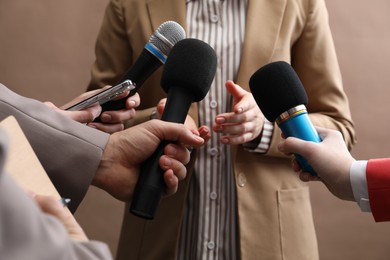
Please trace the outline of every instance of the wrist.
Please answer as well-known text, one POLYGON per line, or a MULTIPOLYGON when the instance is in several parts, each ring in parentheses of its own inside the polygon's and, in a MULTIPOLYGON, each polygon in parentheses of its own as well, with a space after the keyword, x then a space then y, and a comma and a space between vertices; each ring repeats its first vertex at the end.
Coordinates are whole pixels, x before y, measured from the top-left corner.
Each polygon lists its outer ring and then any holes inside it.
POLYGON ((262 153, 266 153, 269 149, 273 132, 274 126, 271 122, 264 118, 263 127, 258 136, 251 141, 246 143, 243 145, 246 150, 252 152, 262 153))

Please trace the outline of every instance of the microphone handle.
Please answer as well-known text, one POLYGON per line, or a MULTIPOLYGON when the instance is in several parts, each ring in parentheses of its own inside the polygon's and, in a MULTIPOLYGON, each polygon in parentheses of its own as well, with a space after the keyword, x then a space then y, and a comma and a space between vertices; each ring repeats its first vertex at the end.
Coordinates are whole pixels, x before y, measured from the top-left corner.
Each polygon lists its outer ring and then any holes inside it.
MULTIPOLYGON (((126 80, 131 80, 135 87, 127 96, 121 99, 117 100, 108 101, 102 105, 102 113, 105 111, 114 111, 124 109, 126 108, 126 100, 137 92, 146 80, 148 78, 162 65, 162 62, 146 49, 143 50, 139 57, 133 65, 122 77, 119 81, 118 84, 126 80)), ((100 116, 93 121, 96 122, 101 122, 100 116)))
POLYGON ((163 179, 163 171, 159 165, 159 159, 163 153, 164 148, 170 142, 162 141, 155 152, 148 160, 144 162, 141 169, 141 173, 138 180, 134 191, 134 195, 131 204, 130 208, 130 212, 139 217, 146 219, 153 219, 156 211, 163 195, 165 187, 165 183, 163 179))
MULTIPOLYGON (((164 172, 159 165, 159 160, 163 153, 165 146, 172 142, 169 141, 162 141, 152 156, 142 164, 140 175, 136 185, 132 201, 130 207, 130 212, 139 217, 147 219, 153 219, 156 211, 158 207, 166 186, 163 177, 164 172)), ((184 88, 175 89, 175 87, 171 87, 169 91, 163 114, 161 120, 168 122, 180 123, 184 123, 190 106, 192 102, 192 95, 190 95, 184 91, 180 91, 184 88)))
MULTIPOLYGON (((306 141, 310 141, 318 143, 321 142, 321 138, 315 129, 309 117, 307 111, 302 113, 298 114, 289 118, 285 121, 280 123, 279 126, 283 133, 287 137, 295 137, 306 141)), ((305 158, 298 154, 295 154, 295 157, 303 171, 308 172, 313 176, 317 176, 315 171, 305 158)))

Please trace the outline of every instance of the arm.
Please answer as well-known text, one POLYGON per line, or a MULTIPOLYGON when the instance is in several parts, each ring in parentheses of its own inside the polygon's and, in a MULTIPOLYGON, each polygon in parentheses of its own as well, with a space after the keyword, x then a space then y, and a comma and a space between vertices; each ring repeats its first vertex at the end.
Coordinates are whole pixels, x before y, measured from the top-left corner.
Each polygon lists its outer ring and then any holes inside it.
POLYGON ((372 213, 374 217, 375 221, 389 221, 390 219, 390 176, 389 172, 390 168, 390 158, 385 158, 383 159, 373 159, 369 160, 367 164, 366 175, 368 190, 368 195, 372 213))
MULTIPOLYGON (((95 51, 95 60, 91 70, 91 79, 88 86, 88 90, 100 88, 107 84, 115 84, 125 73, 132 65, 143 50, 153 32, 153 29, 150 24, 143 21, 139 21, 138 17, 146 17, 148 12, 144 3, 140 2, 134 2, 131 8, 127 8, 122 1, 114 0, 110 0, 107 6, 100 30, 96 40, 95 51), (115 48, 111 47, 115 44, 115 48)), ((137 109, 136 117, 125 122, 125 128, 149 120, 152 111, 156 110, 155 105, 163 98, 167 96, 160 86, 160 82, 162 69, 158 69, 144 84, 142 88, 140 88, 138 92, 142 98, 140 105, 137 109), (151 90, 154 95, 149 95, 151 90)))
POLYGON ((109 135, 91 128, 67 118, 44 105, 40 102, 17 95, 2 85, 0 85, 0 120, 10 115, 14 115, 51 180, 63 197, 71 198, 72 201, 69 207, 74 212, 84 196, 90 184, 99 165, 102 154, 108 140, 109 135))
MULTIPOLYGON (((68 108, 88 98, 93 96, 99 93, 112 87, 108 85, 101 89, 92 90, 84 93, 65 104, 61 108, 57 108, 53 103, 49 102, 44 103, 58 112, 78 122, 85 123, 94 128, 98 129, 107 133, 113 133, 124 129, 124 125, 120 122, 130 119, 134 117, 136 113, 135 110, 140 104, 140 99, 138 93, 136 93, 128 98, 127 97, 126 104, 126 108, 119 113, 113 113, 103 114, 103 118, 106 117, 106 121, 119 122, 117 123, 105 123, 93 122, 95 118, 99 117, 102 111, 102 107, 97 103, 91 106, 78 111, 71 111, 65 110, 68 108)), ((112 100, 117 100, 125 98, 129 93, 129 91, 125 91, 112 100)))
POLYGON ((288 155, 293 154, 299 154, 306 157, 317 173, 319 177, 313 177, 310 173, 302 172, 300 167, 297 162, 293 159, 293 169, 300 173, 301 180, 306 181, 321 180, 333 194, 341 199, 356 201, 360 207, 362 211, 371 211, 376 222, 390 220, 390 176, 389 172, 390 168, 390 159, 372 159, 368 161, 356 161, 348 151, 340 132, 321 128, 316 128, 324 141, 317 143, 305 141, 296 138, 290 137, 283 141, 279 145, 279 150, 288 155))
POLYGON ((307 108, 310 114, 310 118, 314 125, 334 129, 340 131, 349 149, 356 143, 356 139, 347 96, 343 89, 342 78, 338 62, 335 48, 329 24, 328 14, 324 0, 319 1, 310 1, 309 11, 305 28, 299 40, 294 44, 292 52, 292 65, 299 76, 307 92, 309 100, 307 108))
MULTIPOLYGON (((315 1, 302 1, 308 5, 302 10, 303 18, 300 22, 304 23, 302 26, 301 31, 297 32, 291 44, 291 64, 300 78, 307 93, 309 102, 307 106, 310 118, 315 126, 323 127, 340 131, 349 150, 356 143, 356 139, 354 127, 349 106, 349 102, 343 87, 341 74, 333 41, 332 35, 330 30, 327 10, 323 0, 317 0, 315 1)), ((281 139, 281 133, 279 127, 274 127, 270 148, 267 154, 273 156, 280 156, 277 146, 281 139)))
POLYGON ((11 177, 3 172, 4 162, 7 153, 6 140, 6 136, 2 131, 0 134, 0 197, 0 239, 2 244, 0 254, 0 259, 37 259, 42 260, 59 259, 67 259, 71 260, 82 259, 89 260, 106 259, 104 260, 112 259, 108 246, 100 242, 92 241, 78 242, 70 239, 68 233, 62 224, 55 218, 49 215, 43 213, 25 192, 21 190, 11 177))
POLYGON ((190 154, 185 146, 192 146, 196 147, 202 145, 204 141, 201 137, 195 135, 183 125, 164 122, 156 119, 129 129, 109 135, 74 121, 52 110, 40 102, 17 95, 0 84, 0 120, 10 115, 15 116, 31 145, 49 176, 61 195, 61 196, 73 199, 69 207, 74 212, 91 183, 105 190, 115 197, 127 201, 131 198, 133 188, 138 176, 140 166, 154 151, 162 140, 169 140, 174 142, 165 147, 165 154, 159 159, 160 166, 165 172, 164 179, 167 185, 167 195, 175 193, 179 180, 185 179, 186 171, 184 164, 188 163, 190 154))
POLYGON ((293 169, 298 172, 300 172, 300 177, 302 181, 318 180, 318 178, 322 181, 333 194, 341 199, 355 201, 350 179, 350 169, 355 160, 350 154, 340 133, 341 132, 322 128, 316 128, 323 141, 319 143, 310 142, 299 139, 293 137, 289 137, 281 142, 278 147, 281 152, 287 155, 295 154, 299 154, 306 158, 311 166, 314 168, 318 175, 318 177, 311 176, 310 173, 301 172, 300 165, 293 159, 293 169))
POLYGON ((129 47, 127 34, 123 24, 125 24, 124 19, 124 15, 118 0, 110 0, 106 8, 101 27, 98 34, 95 46, 95 55, 96 59, 92 67, 91 74, 91 80, 87 89, 90 90, 102 88, 106 85, 112 85, 119 81, 122 76, 130 66, 132 64, 134 55, 129 47), (115 43, 115 48, 111 48, 113 43, 115 43))

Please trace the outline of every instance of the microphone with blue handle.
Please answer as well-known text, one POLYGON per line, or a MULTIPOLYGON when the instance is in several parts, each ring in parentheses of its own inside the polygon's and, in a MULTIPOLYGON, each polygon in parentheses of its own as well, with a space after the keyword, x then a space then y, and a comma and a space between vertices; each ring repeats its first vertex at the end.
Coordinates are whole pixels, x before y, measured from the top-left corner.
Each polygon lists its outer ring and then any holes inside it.
MULTIPOLYGON (((317 143, 321 142, 321 138, 315 129, 308 115, 306 108, 308 102, 308 98, 304 88, 298 76, 290 64, 283 61, 276 61, 268 64, 259 69, 251 76, 249 84, 252 93, 259 107, 267 119, 271 122, 276 122, 283 133, 286 137, 295 137, 307 141, 312 141, 317 143)), ((313 176, 317 175, 314 170, 309 164, 306 159, 296 153, 295 157, 303 171, 308 172, 313 176)))

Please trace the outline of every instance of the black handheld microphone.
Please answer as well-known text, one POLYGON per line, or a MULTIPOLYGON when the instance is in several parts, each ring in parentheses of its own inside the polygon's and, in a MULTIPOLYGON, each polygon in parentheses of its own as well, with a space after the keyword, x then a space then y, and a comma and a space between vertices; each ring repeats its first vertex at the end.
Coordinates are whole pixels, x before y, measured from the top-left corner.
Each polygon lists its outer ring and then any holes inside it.
MULTIPOLYGON (((186 37, 184 29, 177 23, 173 21, 167 21, 160 25, 152 35, 149 41, 145 46, 139 57, 126 73, 122 77, 119 81, 118 84, 126 80, 131 80, 135 87, 133 90, 131 90, 127 97, 117 100, 107 102, 102 105, 102 112, 124 109, 126 106, 126 102, 127 98, 135 94, 143 84, 146 79, 150 77, 152 73, 156 71, 160 66, 164 64, 171 49, 176 43, 186 37)), ((100 121, 100 117, 94 120, 96 121, 100 121)))
MULTIPOLYGON (((252 75, 249 83, 251 91, 259 107, 267 119, 271 122, 276 122, 286 137, 296 137, 307 141, 322 142, 318 134, 309 118, 306 108, 308 102, 308 98, 304 88, 298 76, 292 67, 287 63, 283 61, 278 61, 266 65, 261 68, 252 75)), ((298 162, 303 170, 317 176, 314 170, 303 157, 299 155, 295 155, 298 162)))
MULTIPOLYGON (((191 103, 200 101, 207 95, 216 72, 217 58, 215 52, 209 45, 202 41, 195 39, 184 39, 176 44, 172 49, 164 67, 161 82, 161 86, 168 95, 162 118, 164 121, 180 123, 184 123, 191 103)), ((159 166, 159 159, 163 153, 164 148, 169 142, 164 140, 158 147, 154 154, 148 160, 143 163, 139 179, 135 188, 133 199, 130 208, 130 212, 137 216, 147 219, 153 219, 157 208, 159 204, 165 188, 165 184, 163 178, 163 171, 159 166)))

